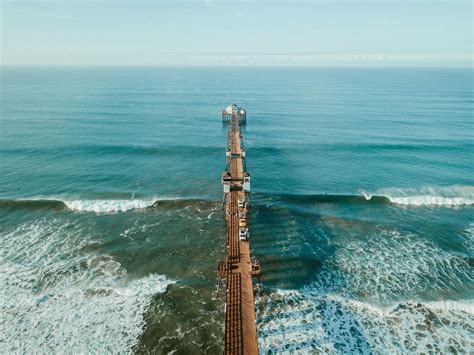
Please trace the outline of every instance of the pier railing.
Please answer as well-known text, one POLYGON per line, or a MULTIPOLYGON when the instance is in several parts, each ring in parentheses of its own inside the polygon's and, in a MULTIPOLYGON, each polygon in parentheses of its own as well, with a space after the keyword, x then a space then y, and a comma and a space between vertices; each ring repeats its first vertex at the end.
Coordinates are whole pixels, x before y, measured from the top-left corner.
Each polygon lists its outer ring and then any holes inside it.
POLYGON ((247 216, 250 205, 250 176, 247 171, 245 155, 239 123, 246 120, 246 112, 244 117, 234 112, 231 116, 223 113, 223 120, 229 123, 225 171, 222 175, 222 182, 224 186, 224 207, 227 227, 226 232, 226 243, 227 257, 219 262, 217 273, 217 290, 219 294, 221 280, 225 280, 226 297, 225 316, 225 342, 224 346, 225 354, 258 354, 258 345, 256 333, 256 324, 253 285, 253 277, 260 278, 260 263, 250 255, 250 240, 247 216))

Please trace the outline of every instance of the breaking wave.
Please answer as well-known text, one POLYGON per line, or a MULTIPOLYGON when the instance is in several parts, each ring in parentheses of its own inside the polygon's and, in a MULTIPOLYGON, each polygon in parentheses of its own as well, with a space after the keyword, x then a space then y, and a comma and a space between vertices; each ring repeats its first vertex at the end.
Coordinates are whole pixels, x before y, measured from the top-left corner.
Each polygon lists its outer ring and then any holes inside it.
POLYGON ((166 291, 167 287, 175 282, 162 275, 152 274, 146 277, 130 281, 127 277, 127 271, 110 255, 84 254, 81 250, 94 242, 73 223, 45 219, 39 221, 26 223, 0 235, 0 307, 2 314, 0 318, 0 334, 2 334, 2 347, 5 352, 26 353, 119 353, 130 352, 138 341, 144 326, 144 314, 155 296, 166 291))
POLYGON ((0 208, 14 208, 37 209, 50 209, 55 210, 68 209, 81 212, 110 213, 115 212, 123 212, 138 209, 143 209, 152 207, 163 201, 170 201, 179 200, 176 198, 161 198, 157 199, 153 198, 147 199, 131 199, 127 200, 123 199, 94 199, 86 200, 50 199, 37 198, 37 199, 11 200, 0 200, 0 208))
MULTIPOLYGON (((474 205, 474 186, 453 186, 449 187, 429 187, 417 189, 387 188, 376 190, 373 194, 362 189, 358 189, 359 195, 318 194, 314 195, 275 195, 256 193, 255 196, 262 201, 278 199, 289 202, 304 203, 368 204, 393 204, 407 206, 434 206, 457 207, 474 205)), ((124 212, 139 209, 144 209, 168 203, 180 204, 211 202, 206 200, 186 199, 178 197, 151 197, 149 198, 121 199, 78 199, 54 198, 8 199, 0 200, 0 208, 50 209, 54 210, 69 209, 73 211, 103 213, 124 212)))
POLYGON ((386 197, 391 203, 400 205, 411 206, 465 206, 474 204, 474 186, 466 186, 454 185, 456 186, 442 187, 425 187, 417 189, 413 188, 386 188, 377 190, 373 194, 361 189, 358 190, 365 198, 368 202, 374 198, 386 197))
POLYGON ((468 258, 446 252, 433 243, 412 234, 403 234, 397 231, 382 231, 366 239, 349 238, 337 242, 335 254, 323 263, 312 282, 298 290, 275 290, 257 297, 257 315, 260 346, 262 353, 312 353, 446 353, 465 352, 469 350, 474 323, 474 305, 471 299, 437 301, 443 295, 449 295, 453 289, 464 295, 472 294, 472 275, 468 258))
POLYGON ((94 212, 98 213, 119 212, 123 212, 136 209, 142 209, 147 208, 153 206, 157 201, 153 199, 147 200, 142 200, 136 199, 134 200, 67 200, 63 202, 69 209, 77 211, 94 212))

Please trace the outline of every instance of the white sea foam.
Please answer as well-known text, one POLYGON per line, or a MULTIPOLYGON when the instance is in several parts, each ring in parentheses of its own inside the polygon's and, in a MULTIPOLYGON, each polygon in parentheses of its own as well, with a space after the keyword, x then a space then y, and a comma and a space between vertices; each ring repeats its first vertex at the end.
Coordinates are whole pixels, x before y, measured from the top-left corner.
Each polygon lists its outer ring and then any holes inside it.
POLYGON ((123 212, 135 209, 142 209, 153 206, 156 201, 155 199, 145 200, 136 199, 132 200, 67 200, 63 201, 69 209, 79 211, 102 213, 119 212, 123 212))
POLYGON ((315 282, 318 289, 325 290, 329 289, 343 292, 349 296, 361 297, 381 304, 390 303, 398 299, 411 299, 419 295, 451 288, 458 289, 468 280, 472 278, 471 268, 467 259, 445 251, 430 241, 412 233, 401 233, 396 230, 382 230, 372 235, 359 238, 350 237, 338 243, 334 256, 326 261, 315 282))
POLYGON ((359 189, 359 191, 368 201, 374 196, 383 196, 389 199, 392 203, 401 205, 412 206, 459 206, 474 205, 474 186, 469 186, 453 185, 455 186, 441 187, 425 187, 417 189, 411 188, 388 188, 380 189, 372 193, 359 189))
POLYGON ((144 326, 144 315, 154 295, 165 292, 168 286, 174 282, 161 275, 154 274, 130 282, 126 277, 127 271, 109 255, 86 254, 80 252, 82 248, 93 243, 76 225, 52 220, 44 220, 33 223, 28 223, 0 235, 0 335, 2 351, 20 353, 121 353, 130 352, 136 344, 144 326))
POLYGON ((445 252, 434 244, 412 234, 402 234, 397 231, 382 231, 375 235, 360 239, 352 237, 342 240, 335 245, 335 254, 326 261, 316 275, 314 281, 299 290, 277 290, 267 295, 257 297, 257 313, 261 352, 286 353, 328 352, 333 353, 429 353, 468 352, 471 346, 472 330, 474 326, 474 300, 418 301, 420 296, 444 295, 451 290, 464 288, 472 282, 472 274, 468 261, 461 256, 445 252))
POLYGON ((161 201, 179 200, 179 197, 155 197, 143 199, 135 199, 137 198, 129 199, 77 199, 65 198, 61 196, 36 196, 28 199, 21 199, 17 201, 26 201, 30 200, 37 201, 41 200, 48 201, 55 201, 62 202, 68 208, 75 211, 87 212, 104 213, 123 212, 138 209, 144 209, 152 206, 161 201))
POLYGON ((436 196, 432 196, 418 195, 420 196, 398 197, 388 197, 392 203, 401 205, 422 206, 457 206, 470 205, 474 204, 474 199, 470 198, 460 197, 450 197, 436 196))
POLYGON ((257 296, 257 316, 260 348, 262 352, 301 354, 310 352, 323 353, 327 352, 340 354, 351 353, 437 353, 468 352, 471 344, 472 329, 474 325, 474 307, 472 301, 452 301, 428 302, 406 301, 383 307, 332 294, 324 295, 307 289, 300 291, 276 291, 266 296, 257 296))
POLYGON ((357 192, 358 192, 362 195, 364 196, 367 201, 370 201, 373 196, 372 194, 365 190, 361 188, 357 188, 357 192))

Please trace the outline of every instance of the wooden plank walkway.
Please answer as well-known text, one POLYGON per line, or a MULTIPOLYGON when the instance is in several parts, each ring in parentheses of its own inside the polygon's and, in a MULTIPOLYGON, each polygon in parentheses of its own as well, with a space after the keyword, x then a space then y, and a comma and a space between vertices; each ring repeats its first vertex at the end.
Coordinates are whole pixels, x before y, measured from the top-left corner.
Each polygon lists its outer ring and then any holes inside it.
POLYGON ((252 265, 250 252, 249 241, 240 240, 239 233, 239 215, 247 215, 247 202, 243 208, 239 207, 239 201, 246 201, 246 196, 243 187, 244 166, 242 154, 242 144, 238 116, 234 114, 229 123, 229 146, 231 151, 229 168, 231 177, 230 186, 230 192, 225 193, 226 207, 225 205, 227 228, 227 258, 225 263, 219 264, 218 273, 226 275, 225 348, 225 354, 258 354, 258 345, 256 331, 256 323, 252 274, 252 265))

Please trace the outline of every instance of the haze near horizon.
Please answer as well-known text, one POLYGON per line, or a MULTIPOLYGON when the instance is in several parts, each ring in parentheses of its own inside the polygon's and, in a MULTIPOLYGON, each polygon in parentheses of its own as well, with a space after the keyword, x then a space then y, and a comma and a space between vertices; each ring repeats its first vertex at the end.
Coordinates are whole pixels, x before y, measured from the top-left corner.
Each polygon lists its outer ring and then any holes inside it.
POLYGON ((313 2, 301 1, 284 2, 280 1, 245 2, 227 1, 48 1, 4 1, 2 3, 1 64, 5 66, 383 66, 468 67, 472 65, 472 6, 470 2, 436 1, 317 1, 313 2))

